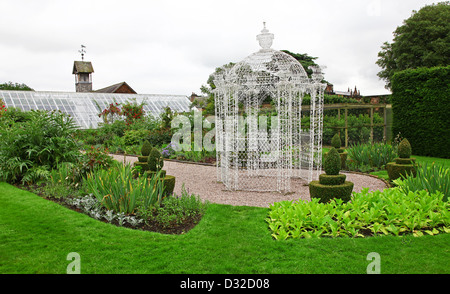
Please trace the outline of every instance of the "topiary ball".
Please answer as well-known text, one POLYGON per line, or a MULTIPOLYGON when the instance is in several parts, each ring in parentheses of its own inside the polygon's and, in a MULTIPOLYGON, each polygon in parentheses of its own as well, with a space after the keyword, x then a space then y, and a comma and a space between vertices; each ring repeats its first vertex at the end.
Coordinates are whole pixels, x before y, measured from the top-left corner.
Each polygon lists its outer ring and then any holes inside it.
POLYGON ((332 137, 331 142, 332 147, 337 148, 335 149, 339 149, 341 146, 341 141, 340 137, 338 133, 337 133, 332 137))
POLYGON ((400 158, 410 158, 411 154, 412 154, 412 150, 411 146, 409 142, 405 137, 399 144, 398 147, 398 154, 400 158))
POLYGON ((148 140, 144 141, 143 146, 142 144, 141 152, 142 156, 149 156, 150 153, 152 149, 152 147, 148 140))
POLYGON ((149 170, 152 171, 158 171, 162 169, 164 165, 164 160, 162 155, 159 151, 159 150, 154 147, 153 147, 150 152, 149 156, 148 157, 149 170))
POLYGON ((334 147, 330 149, 330 150, 326 155, 325 157, 323 166, 326 174, 329 175, 338 175, 341 168, 341 158, 339 154, 335 148, 334 147))

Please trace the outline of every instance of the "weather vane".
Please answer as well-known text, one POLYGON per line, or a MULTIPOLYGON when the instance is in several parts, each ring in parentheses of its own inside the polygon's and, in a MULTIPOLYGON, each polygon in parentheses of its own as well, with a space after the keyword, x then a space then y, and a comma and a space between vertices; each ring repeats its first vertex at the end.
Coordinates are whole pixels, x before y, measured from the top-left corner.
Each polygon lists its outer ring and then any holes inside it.
POLYGON ((80 52, 81 54, 82 61, 84 61, 84 55, 86 52, 84 48, 86 48, 86 46, 85 45, 81 45, 81 50, 79 50, 79 54, 80 52))

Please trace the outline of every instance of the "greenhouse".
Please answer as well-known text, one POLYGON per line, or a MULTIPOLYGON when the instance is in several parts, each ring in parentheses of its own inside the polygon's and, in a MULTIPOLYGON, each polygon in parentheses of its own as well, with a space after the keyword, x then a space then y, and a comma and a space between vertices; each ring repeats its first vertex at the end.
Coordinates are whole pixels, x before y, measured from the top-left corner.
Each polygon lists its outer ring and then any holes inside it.
POLYGON ((24 111, 33 110, 59 110, 72 116, 78 125, 83 129, 92 128, 96 128, 98 123, 103 121, 98 115, 100 112, 99 108, 104 109, 111 103, 116 102, 120 104, 135 101, 139 104, 144 102, 144 111, 154 116, 158 116, 164 109, 167 105, 173 112, 181 112, 190 111, 190 107, 191 103, 187 96, 181 95, 134 94, 103 93, 63 92, 23 91, 6 91, 0 90, 0 100, 3 100, 7 107, 14 107, 24 111))

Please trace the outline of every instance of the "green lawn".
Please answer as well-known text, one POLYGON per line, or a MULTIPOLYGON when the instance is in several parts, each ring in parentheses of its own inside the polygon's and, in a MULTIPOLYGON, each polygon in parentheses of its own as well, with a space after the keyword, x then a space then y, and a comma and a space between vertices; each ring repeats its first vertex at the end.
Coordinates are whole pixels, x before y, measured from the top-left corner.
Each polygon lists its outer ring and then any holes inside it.
POLYGON ((332 273, 365 274, 368 265, 367 256, 372 251, 380 254, 382 274, 429 273, 450 274, 450 254, 449 250, 450 234, 418 237, 407 236, 401 237, 390 236, 365 238, 309 239, 278 241, 272 239, 265 223, 268 209, 211 204, 202 220, 194 229, 183 235, 168 235, 128 229, 106 224, 42 198, 32 193, 18 189, 6 183, 0 183, 0 273, 65 274, 69 263, 66 259, 69 252, 77 252, 81 258, 81 273, 144 274, 148 273, 193 274, 307 274, 332 273))

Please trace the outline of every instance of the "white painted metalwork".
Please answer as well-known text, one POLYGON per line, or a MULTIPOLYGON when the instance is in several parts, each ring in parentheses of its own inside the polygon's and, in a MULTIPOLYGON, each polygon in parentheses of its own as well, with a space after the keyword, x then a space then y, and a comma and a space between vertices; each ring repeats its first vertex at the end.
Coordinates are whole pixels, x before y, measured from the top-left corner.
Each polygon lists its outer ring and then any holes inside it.
POLYGON ((313 73, 310 79, 300 63, 290 55, 270 48, 275 37, 266 28, 264 22, 264 28, 257 37, 261 48, 258 52, 252 54, 229 69, 215 74, 214 81, 215 87, 217 172, 218 181, 223 182, 228 190, 275 191, 285 193, 290 191, 291 178, 300 178, 310 181, 317 178, 321 169, 323 105, 323 98, 326 85, 322 83, 323 76, 319 67, 311 68, 313 73), (302 111, 301 106, 304 95, 311 96, 310 119, 310 126, 301 126, 302 111), (265 99, 271 99, 276 109, 276 115, 269 118, 261 115, 261 105, 265 99))

